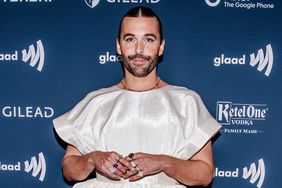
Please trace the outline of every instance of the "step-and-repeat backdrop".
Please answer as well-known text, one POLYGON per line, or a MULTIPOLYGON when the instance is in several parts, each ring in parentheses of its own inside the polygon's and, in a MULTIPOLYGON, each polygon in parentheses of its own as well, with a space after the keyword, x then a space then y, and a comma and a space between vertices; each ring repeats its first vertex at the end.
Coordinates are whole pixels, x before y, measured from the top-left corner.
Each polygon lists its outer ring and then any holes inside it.
POLYGON ((61 162, 66 146, 54 133, 52 119, 69 110, 90 91, 103 87, 112 86, 121 80, 123 76, 119 59, 116 55, 115 44, 120 18, 129 8, 140 5, 147 6, 155 10, 162 20, 166 42, 166 51, 158 70, 162 79, 172 84, 191 88, 200 94, 211 113, 223 126, 214 140, 214 155, 215 165, 214 180, 210 188, 276 188, 281 187, 282 127, 281 121, 282 113, 282 83, 281 54, 282 46, 282 2, 277 0, 130 0, 0 0, 0 175, 1 186, 6 188, 23 187, 69 187, 73 185, 62 177, 61 162))

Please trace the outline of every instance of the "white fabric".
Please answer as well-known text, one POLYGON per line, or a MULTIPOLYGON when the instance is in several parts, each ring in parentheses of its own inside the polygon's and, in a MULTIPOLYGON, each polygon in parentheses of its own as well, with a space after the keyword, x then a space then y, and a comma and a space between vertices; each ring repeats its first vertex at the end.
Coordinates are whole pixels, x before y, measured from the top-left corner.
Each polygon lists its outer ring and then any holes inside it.
MULTIPOLYGON (((54 120, 54 126, 59 136, 66 142, 74 146, 83 154, 97 150, 102 151, 115 151, 125 156, 133 152, 141 152, 153 154, 163 154, 187 160, 203 147, 220 128, 219 123, 210 115, 198 94, 191 90, 181 87, 169 85, 164 87, 144 92, 134 92, 122 89, 115 86, 98 90, 90 93, 70 111, 59 117, 54 120)), ((175 188, 186 187, 162 173, 156 175, 145 177, 138 181, 133 183, 129 182, 113 182, 101 175, 97 174, 97 178, 86 181, 75 185, 76 188, 105 188, 109 187, 120 188, 175 188)))

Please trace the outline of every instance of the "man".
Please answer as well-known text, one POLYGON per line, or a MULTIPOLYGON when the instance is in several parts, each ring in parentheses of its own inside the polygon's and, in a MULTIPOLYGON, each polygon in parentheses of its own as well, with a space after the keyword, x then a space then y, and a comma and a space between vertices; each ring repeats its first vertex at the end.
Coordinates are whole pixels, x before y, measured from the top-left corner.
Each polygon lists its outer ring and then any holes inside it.
POLYGON ((114 86, 98 90, 90 93, 69 112, 54 120, 55 129, 60 137, 69 144, 62 163, 64 176, 69 180, 81 181, 85 179, 95 170, 97 178, 77 183, 74 187, 97 187, 101 188, 106 187, 127 188, 136 187, 164 187, 179 188, 185 185, 207 185, 212 181, 214 167, 212 155, 211 137, 219 130, 220 126, 209 114, 200 97, 194 92, 185 88, 170 85, 160 79, 157 73, 158 58, 163 55, 165 43, 162 34, 162 28, 160 20, 151 9, 143 7, 136 7, 127 12, 121 21, 119 35, 116 41, 117 52, 122 56, 125 76, 121 82, 114 86))

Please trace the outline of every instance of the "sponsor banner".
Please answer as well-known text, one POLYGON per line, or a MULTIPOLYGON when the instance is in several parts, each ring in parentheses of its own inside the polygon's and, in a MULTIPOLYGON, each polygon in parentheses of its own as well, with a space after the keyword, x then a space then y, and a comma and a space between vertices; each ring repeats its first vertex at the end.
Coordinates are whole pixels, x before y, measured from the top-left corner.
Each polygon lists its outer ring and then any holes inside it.
POLYGON ((40 72, 42 71, 44 66, 45 56, 44 48, 43 44, 41 40, 36 41, 36 45, 32 44, 29 46, 28 50, 26 49, 24 49, 20 51, 17 50, 12 52, 13 53, 6 53, 0 52, 0 66, 1 64, 2 63, 11 63, 20 61, 27 64, 31 67, 35 69, 40 72))
POLYGON ((34 156, 29 160, 21 161, 14 163, 2 163, 0 160, 0 171, 2 175, 6 172, 8 171, 11 172, 24 172, 29 174, 41 181, 44 181, 46 173, 46 161, 43 153, 41 151, 38 155, 38 157, 34 156))
POLYGON ((215 178, 226 178, 226 179, 230 178, 234 178, 248 181, 256 187, 261 188, 263 185, 265 179, 266 173, 265 164, 263 158, 260 158, 257 163, 251 163, 250 166, 248 166, 241 168, 236 168, 228 170, 224 169, 224 170, 217 167, 215 168, 214 177, 215 178))
POLYGON ((93 8, 97 6, 98 4, 103 2, 111 4, 115 3, 122 4, 130 4, 128 3, 135 4, 145 4, 143 3, 150 4, 155 4, 160 2, 162 0, 84 0, 87 6, 91 8, 93 8))
POLYGON ((218 68, 224 68, 224 66, 243 66, 247 64, 257 69, 257 71, 264 73, 264 75, 268 77, 271 73, 273 65, 273 51, 270 43, 266 47, 265 54, 263 50, 264 49, 259 49, 256 54, 252 53, 248 56, 245 54, 239 57, 232 57, 225 55, 227 54, 222 54, 219 56, 215 57, 213 61, 213 65, 218 68))
POLYGON ((256 122, 261 121, 265 121, 267 118, 268 113, 269 109, 266 104, 256 104, 238 103, 234 103, 230 101, 218 101, 217 103, 216 116, 217 121, 223 125, 221 132, 227 133, 242 134, 254 134, 263 133, 264 131, 256 129, 255 124, 256 122), (230 125, 235 125, 231 127, 230 126, 230 125))
POLYGON ((2 106, 4 107, 0 107, 1 109, 1 116, 5 118, 52 118, 54 114, 54 110, 52 107, 26 106, 2 106))
POLYGON ((205 0, 206 4, 211 7, 218 7, 218 6, 226 8, 239 9, 244 9, 248 10, 257 9, 274 9, 275 7, 275 6, 274 2, 269 0, 270 1, 266 2, 261 0, 205 0))

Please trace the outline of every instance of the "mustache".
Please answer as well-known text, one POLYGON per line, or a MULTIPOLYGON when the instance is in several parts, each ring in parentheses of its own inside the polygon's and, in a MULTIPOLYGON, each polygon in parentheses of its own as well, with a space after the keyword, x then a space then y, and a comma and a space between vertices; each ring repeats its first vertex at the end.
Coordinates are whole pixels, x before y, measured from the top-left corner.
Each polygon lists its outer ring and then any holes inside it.
POLYGON ((146 56, 142 54, 135 54, 133 55, 129 55, 128 58, 130 60, 137 58, 139 58, 143 59, 148 60, 148 61, 152 59, 150 56, 146 56))

